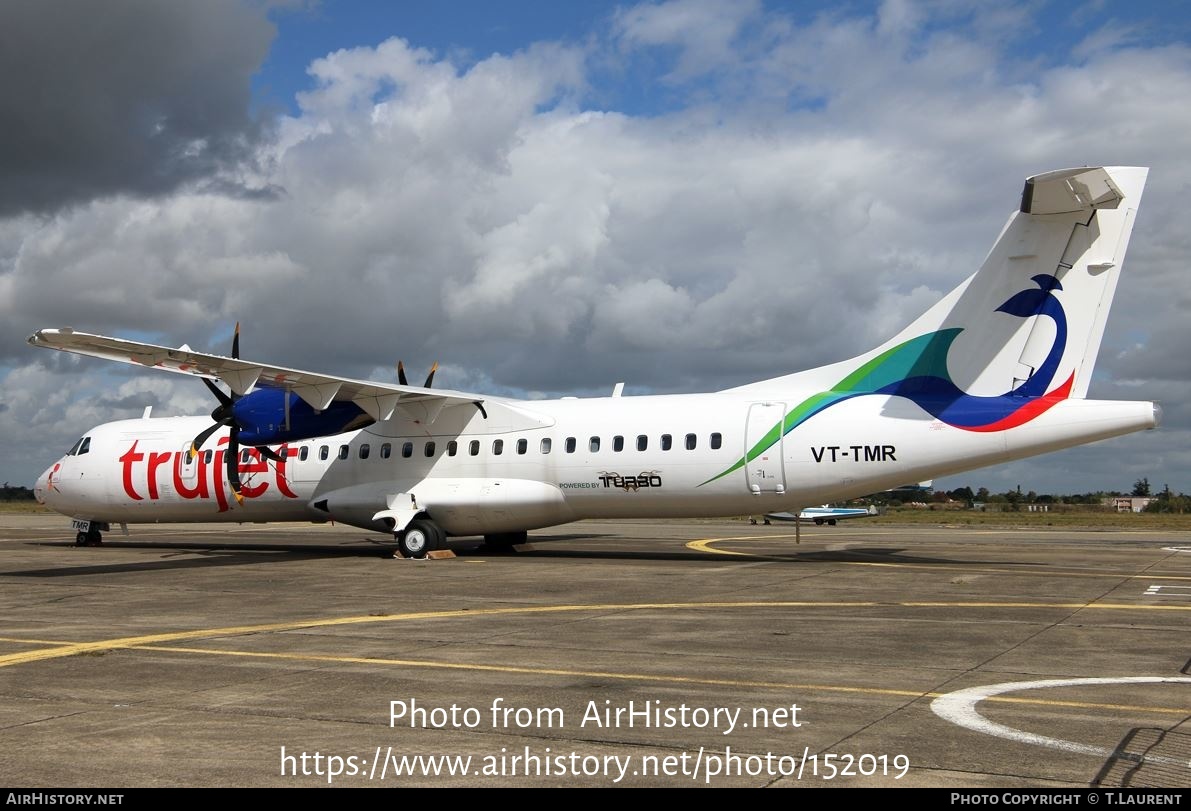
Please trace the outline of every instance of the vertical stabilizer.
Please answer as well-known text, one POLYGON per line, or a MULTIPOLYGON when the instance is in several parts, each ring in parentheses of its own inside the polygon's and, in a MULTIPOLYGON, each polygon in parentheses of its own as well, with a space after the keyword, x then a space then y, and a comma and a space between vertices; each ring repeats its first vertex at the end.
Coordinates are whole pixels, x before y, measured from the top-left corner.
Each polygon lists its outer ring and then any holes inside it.
POLYGON ((929 416, 952 427, 975 432, 999 432, 1025 424, 1064 400, 1085 398, 1147 174, 1145 167, 1093 167, 1050 172, 1027 179, 1019 209, 1013 212, 980 269, 889 342, 851 360, 742 387, 758 397, 793 391, 817 392, 799 402, 784 419, 783 430, 787 432, 836 403, 864 395, 890 395, 910 400, 929 416))
POLYGON ((1083 398, 1086 394, 1147 174, 1146 168, 1127 167, 1066 169, 1028 178, 1019 211, 1013 213, 979 271, 896 337, 872 354, 878 355, 911 341, 926 350, 916 358, 903 357, 915 376, 948 378, 959 391, 975 396, 1026 399, 1050 395, 1083 398))

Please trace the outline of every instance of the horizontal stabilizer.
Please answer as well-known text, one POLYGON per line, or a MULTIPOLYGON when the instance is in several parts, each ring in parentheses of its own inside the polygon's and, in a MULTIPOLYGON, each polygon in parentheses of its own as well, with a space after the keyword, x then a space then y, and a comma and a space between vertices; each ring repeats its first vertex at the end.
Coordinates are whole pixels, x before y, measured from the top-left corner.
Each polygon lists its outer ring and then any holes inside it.
POLYGON ((1021 209, 1022 213, 1039 215, 1068 213, 1098 209, 1115 209, 1124 196, 1104 167, 1058 170, 1034 176, 1028 179, 1023 190, 1021 209))

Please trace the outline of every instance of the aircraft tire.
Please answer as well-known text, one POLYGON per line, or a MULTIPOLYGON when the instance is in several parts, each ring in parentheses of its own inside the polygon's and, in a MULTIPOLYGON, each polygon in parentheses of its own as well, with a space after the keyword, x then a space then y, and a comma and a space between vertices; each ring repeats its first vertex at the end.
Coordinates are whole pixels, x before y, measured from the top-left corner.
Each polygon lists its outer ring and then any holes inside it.
POLYGON ((819 526, 823 525, 824 521, 820 518, 816 518, 815 520, 814 518, 814 524, 819 526))
POLYGON ((836 526, 837 524, 837 520, 835 519, 829 519, 827 523, 831 526, 836 526))
POLYGON ((86 546, 88 542, 88 537, 86 532, 78 532, 76 535, 76 546, 86 546))
POLYGON ((441 548, 445 540, 443 533, 432 521, 421 519, 414 519, 399 536, 398 541, 399 550, 405 558, 419 559, 424 558, 429 552, 441 548))

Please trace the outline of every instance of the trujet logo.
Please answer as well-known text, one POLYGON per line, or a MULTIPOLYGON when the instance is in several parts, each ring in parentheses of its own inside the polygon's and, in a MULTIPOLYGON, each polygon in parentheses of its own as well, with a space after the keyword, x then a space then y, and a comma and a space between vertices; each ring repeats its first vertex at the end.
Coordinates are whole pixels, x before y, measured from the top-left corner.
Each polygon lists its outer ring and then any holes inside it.
MULTIPOLYGON (((223 474, 225 450, 215 450, 211 464, 206 462, 206 452, 200 452, 192 461, 186 451, 151 452, 138 450, 137 439, 119 459, 122 469, 122 482, 125 495, 135 501, 160 499, 164 490, 171 490, 184 500, 210 500, 213 495, 220 513, 229 509, 223 474)), ((290 487, 286 471, 286 460, 297 453, 297 449, 283 447, 278 451, 284 461, 271 465, 254 449, 248 449, 249 461, 237 463, 242 482, 241 493, 246 499, 259 498, 274 487, 286 498, 298 498, 290 487)), ((225 436, 216 443, 225 448, 229 440, 225 436)))

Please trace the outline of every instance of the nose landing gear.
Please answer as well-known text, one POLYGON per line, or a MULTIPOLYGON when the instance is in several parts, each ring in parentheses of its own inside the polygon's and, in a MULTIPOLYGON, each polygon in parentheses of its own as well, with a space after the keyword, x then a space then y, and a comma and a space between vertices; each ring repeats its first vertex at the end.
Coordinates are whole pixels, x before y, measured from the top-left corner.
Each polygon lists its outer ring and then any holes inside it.
POLYGON ((102 535, 100 530, 94 528, 86 531, 81 531, 76 534, 76 546, 102 546, 102 535))

